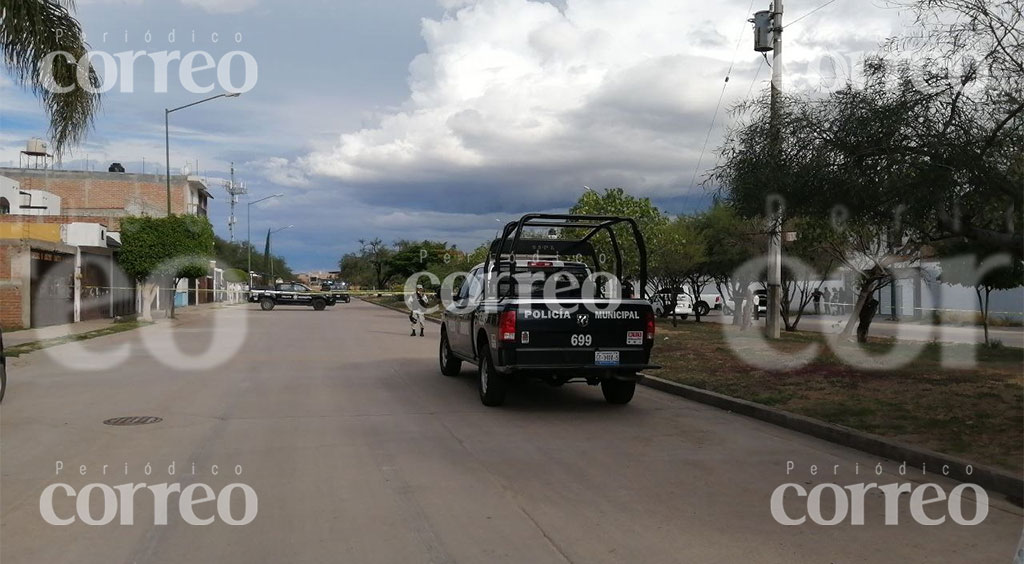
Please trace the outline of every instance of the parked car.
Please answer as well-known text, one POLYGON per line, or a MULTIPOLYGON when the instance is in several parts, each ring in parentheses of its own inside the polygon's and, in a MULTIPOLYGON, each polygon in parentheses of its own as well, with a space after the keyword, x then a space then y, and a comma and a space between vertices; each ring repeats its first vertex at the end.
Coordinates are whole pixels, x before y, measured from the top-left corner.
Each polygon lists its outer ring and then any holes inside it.
POLYGON ((309 306, 318 311, 324 310, 328 306, 336 305, 336 299, 324 292, 315 292, 305 285, 298 283, 277 283, 272 289, 253 289, 249 296, 249 302, 258 303, 264 311, 271 311, 278 305, 296 305, 309 306))
MULTIPOLYGON (((655 315, 662 318, 669 316, 672 312, 673 293, 669 292, 659 292, 651 301, 655 315)), ((685 320, 689 315, 694 313, 694 306, 689 294, 680 292, 675 294, 676 303, 674 311, 676 315, 685 320)))
MULTIPOLYGON (((455 301, 443 311, 439 350, 440 371, 447 376, 459 375, 463 361, 476 365, 479 395, 483 405, 498 406, 504 402, 508 381, 513 377, 532 378, 557 386, 576 380, 600 386, 607 403, 624 404, 631 400, 642 370, 657 368, 649 363, 654 342, 655 314, 643 293, 637 298, 616 298, 617 308, 610 307, 612 296, 583 296, 580 283, 573 287, 566 275, 585 282, 592 272, 588 262, 599 264, 589 239, 598 232, 619 225, 632 230, 641 260, 639 288, 646 288, 646 250, 640 231, 633 219, 601 216, 529 214, 505 226, 503 233, 491 246, 485 263, 477 265, 455 295, 455 301), (520 236, 540 227, 551 228, 556 226, 576 230, 582 234, 576 240, 525 239, 520 236), (558 305, 544 297, 544 285, 557 274, 566 285, 559 284, 558 305), (559 257, 587 256, 587 260, 563 261, 559 257)), ((621 254, 616 248, 616 265, 622 265, 621 254)))

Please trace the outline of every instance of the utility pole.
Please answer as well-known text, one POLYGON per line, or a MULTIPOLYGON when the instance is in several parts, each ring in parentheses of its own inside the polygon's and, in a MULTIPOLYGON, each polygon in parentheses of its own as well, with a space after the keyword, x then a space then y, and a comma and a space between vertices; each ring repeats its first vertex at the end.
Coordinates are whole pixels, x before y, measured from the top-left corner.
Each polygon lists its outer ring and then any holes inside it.
POLYGON ((228 220, 229 234, 229 241, 234 243, 234 226, 237 222, 235 215, 235 207, 238 201, 238 197, 247 193, 244 182, 236 184, 234 178, 234 169, 232 161, 230 171, 230 181, 225 183, 224 186, 230 197, 230 215, 228 220))
MULTIPOLYGON (((783 18, 783 7, 782 0, 773 0, 769 10, 757 12, 751 21, 754 25, 755 39, 755 51, 765 53, 769 51, 773 52, 772 65, 773 71, 770 94, 770 148, 774 162, 778 163, 781 144, 779 122, 779 106, 781 102, 783 71, 782 46, 783 18)), ((781 335, 781 254, 783 210, 779 201, 773 207, 769 201, 766 207, 769 237, 768 260, 768 300, 766 316, 766 334, 769 338, 778 339, 781 335)))
MULTIPOLYGON (((766 323, 766 332, 769 338, 777 339, 781 337, 781 265, 782 211, 781 206, 770 210, 772 226, 769 249, 768 294, 768 307, 766 323)), ((782 0, 774 0, 772 14, 773 51, 772 66, 773 72, 770 94, 771 98, 772 142, 775 162, 778 162, 778 154, 781 144, 778 113, 781 100, 783 73, 783 61, 782 57, 783 7, 782 0)))

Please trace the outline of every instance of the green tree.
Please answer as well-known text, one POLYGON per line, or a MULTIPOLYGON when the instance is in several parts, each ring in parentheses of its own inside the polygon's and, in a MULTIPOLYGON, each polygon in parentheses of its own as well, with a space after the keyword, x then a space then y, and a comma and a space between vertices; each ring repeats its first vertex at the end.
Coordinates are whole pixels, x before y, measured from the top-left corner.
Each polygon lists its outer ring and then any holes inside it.
POLYGON ((372 265, 362 256, 358 253, 346 253, 339 261, 339 265, 340 275, 342 279, 348 281, 353 287, 362 288, 369 288, 375 286, 375 277, 372 265))
POLYGON ((724 202, 716 201, 713 205, 702 217, 704 239, 706 244, 707 272, 711 277, 719 293, 727 303, 732 302, 733 324, 744 325, 748 319, 743 318, 744 305, 750 285, 756 280, 742 280, 740 267, 750 260, 764 253, 767 248, 767 239, 764 230, 756 220, 745 219, 738 214, 735 208, 724 202))
POLYGON ((677 296, 687 282, 692 273, 707 261, 705 242, 695 223, 687 217, 680 216, 660 227, 656 236, 658 243, 652 250, 650 259, 652 279, 658 291, 669 297, 664 309, 672 315, 672 324, 676 325, 675 309, 678 302, 677 296))
POLYGON ((74 9, 74 0, 0 0, 0 50, 3 54, 4 64, 14 77, 40 98, 49 118, 50 124, 49 132, 55 154, 62 154, 71 146, 83 140, 99 108, 101 95, 82 89, 79 79, 95 88, 100 84, 94 68, 83 57, 89 49, 78 21, 70 14, 74 9), (69 54, 73 62, 62 56, 49 56, 61 52, 69 54), (72 87, 64 93, 53 87, 72 87), (52 82, 42 78, 48 75, 52 77, 52 82))
MULTIPOLYGON (((162 278, 171 281, 171 288, 175 288, 181 279, 194 279, 208 274, 214 246, 213 229, 207 218, 199 216, 173 216, 166 217, 125 217, 121 222, 122 246, 119 253, 119 264, 127 274, 143 285, 143 304, 142 319, 152 321, 151 307, 160 283, 153 280, 162 278)), ((170 316, 174 316, 173 298, 168 308, 170 316)))
MULTIPOLYGON (((230 242, 215 235, 214 242, 214 255, 222 267, 241 270, 244 274, 249 265, 249 255, 250 247, 248 242, 230 242)), ((294 273, 283 256, 273 255, 270 259, 274 261, 273 272, 285 279, 294 279, 294 273)), ((265 263, 264 253, 253 246, 252 252, 257 264, 261 262, 265 263)), ((243 283, 248 277, 243 277, 243 283)))
POLYGON ((985 243, 1020 257, 1024 246, 1022 215, 1006 211, 1024 208, 1024 85, 1024 28, 1019 1, 916 0, 903 3, 917 16, 918 26, 904 36, 895 38, 866 60, 863 84, 850 83, 823 98, 818 93, 785 97, 773 121, 765 99, 748 102, 738 108, 744 118, 730 134, 712 178, 747 217, 764 212, 767 196, 774 193, 785 199, 789 216, 826 218, 838 214, 869 225, 899 228, 906 235, 926 244, 959 238, 985 243), (778 146, 765 141, 780 138, 778 146))
POLYGON ((814 293, 819 291, 836 263, 836 259, 832 254, 822 251, 822 235, 828 233, 829 227, 826 222, 816 219, 798 218, 787 223, 784 228, 783 255, 797 259, 799 263, 794 262, 783 264, 781 286, 781 317, 787 331, 796 331, 806 308, 813 300, 814 293))
POLYGON ((386 267, 390 278, 403 280, 419 271, 430 271, 436 273, 437 267, 445 264, 446 256, 450 262, 453 251, 458 251, 444 242, 426 240, 417 242, 401 240, 396 242, 394 252, 388 257, 386 267))
POLYGON ((979 311, 983 327, 985 345, 991 345, 989 334, 989 303, 992 290, 1007 290, 1024 286, 1024 262, 1005 253, 1001 253, 989 246, 975 244, 971 245, 960 243, 946 249, 947 254, 940 260, 941 273, 939 279, 945 283, 974 288, 978 301, 979 311))
MULTIPOLYGON (((662 227, 667 224, 668 220, 657 207, 653 205, 649 198, 639 198, 627 193, 623 188, 610 188, 600 193, 587 189, 569 210, 570 214, 603 215, 629 217, 636 221, 646 244, 649 253, 659 245, 658 236, 662 227)), ((636 276, 639 270, 639 260, 637 248, 631 231, 627 225, 620 225, 613 228, 622 254, 622 268, 623 276, 636 276)), ((610 240, 605 237, 595 237, 594 246, 598 255, 613 256, 610 240)), ((600 265, 606 269, 610 265, 600 265)))
POLYGON ((380 238, 369 239, 371 240, 362 239, 358 240, 361 246, 359 256, 371 267, 373 274, 373 284, 375 289, 385 289, 391 279, 391 275, 388 271, 387 266, 389 260, 394 251, 384 244, 380 238))

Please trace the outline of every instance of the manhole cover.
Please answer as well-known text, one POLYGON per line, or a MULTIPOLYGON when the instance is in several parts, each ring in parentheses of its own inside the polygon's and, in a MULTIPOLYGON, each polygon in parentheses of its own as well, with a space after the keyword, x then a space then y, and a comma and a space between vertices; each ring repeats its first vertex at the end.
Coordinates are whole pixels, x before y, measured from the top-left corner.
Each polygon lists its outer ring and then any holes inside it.
POLYGON ((127 426, 142 425, 161 422, 163 418, 154 416, 127 416, 125 417, 119 417, 108 419, 103 421, 103 424, 115 426, 127 426))

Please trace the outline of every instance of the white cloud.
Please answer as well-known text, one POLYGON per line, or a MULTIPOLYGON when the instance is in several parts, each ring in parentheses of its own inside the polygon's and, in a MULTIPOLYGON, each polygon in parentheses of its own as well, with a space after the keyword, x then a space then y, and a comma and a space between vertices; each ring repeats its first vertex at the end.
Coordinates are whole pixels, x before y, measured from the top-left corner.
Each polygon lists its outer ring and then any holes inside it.
POLYGON ((304 187, 309 185, 309 179, 305 172, 299 169, 289 166, 289 160, 278 157, 271 157, 265 161, 259 162, 250 162, 245 165, 248 168, 253 169, 272 183, 278 185, 292 187, 304 187))
POLYGON ((260 3, 260 0, 181 0, 182 4, 201 8, 210 13, 239 13, 254 7, 260 3))
MULTIPOLYGON (((562 10, 550 4, 525 0, 440 0, 450 11, 440 20, 424 19, 421 32, 428 48, 409 65, 410 96, 400 110, 385 114, 376 126, 344 134, 331 149, 317 151, 290 165, 318 174, 360 183, 391 183, 442 182, 455 176, 509 174, 544 180, 549 187, 577 190, 581 180, 606 179, 652 195, 677 194, 688 187, 727 69, 736 51, 737 33, 744 29, 727 104, 745 95, 759 61, 750 46, 750 32, 744 28, 748 3, 740 0, 723 3, 670 0, 569 0, 562 10)), ((887 14, 866 22, 860 33, 876 32, 880 40, 890 26, 887 14)), ((810 51, 792 48, 790 61, 798 61, 810 51)), ((832 25, 837 30, 848 29, 849 19, 832 25)))

